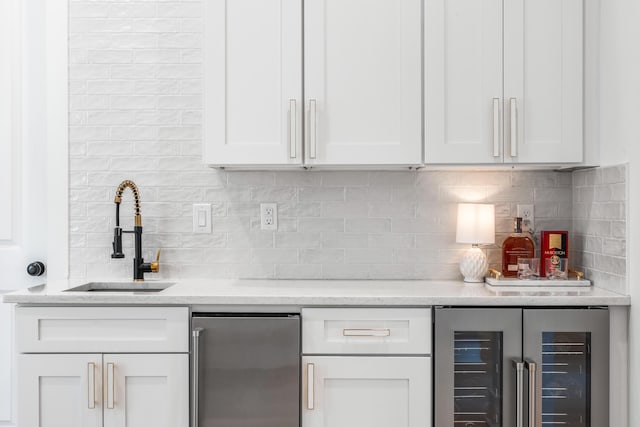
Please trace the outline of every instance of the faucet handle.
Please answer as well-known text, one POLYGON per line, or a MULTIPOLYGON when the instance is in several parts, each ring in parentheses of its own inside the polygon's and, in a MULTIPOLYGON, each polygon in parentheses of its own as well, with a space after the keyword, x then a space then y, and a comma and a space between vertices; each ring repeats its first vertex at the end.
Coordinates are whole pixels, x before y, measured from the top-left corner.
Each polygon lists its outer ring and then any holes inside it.
POLYGON ((155 261, 151 262, 150 266, 151 272, 156 273, 159 271, 160 264, 159 263, 160 256, 161 252, 161 249, 158 249, 157 254, 155 261))

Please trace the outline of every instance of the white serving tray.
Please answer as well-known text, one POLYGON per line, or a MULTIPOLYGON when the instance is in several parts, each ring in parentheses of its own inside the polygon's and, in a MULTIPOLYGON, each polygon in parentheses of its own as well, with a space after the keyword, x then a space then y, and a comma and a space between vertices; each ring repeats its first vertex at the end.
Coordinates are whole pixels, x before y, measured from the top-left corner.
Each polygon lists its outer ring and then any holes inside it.
POLYGON ((486 277, 485 281, 488 285, 492 286, 507 287, 505 286, 514 287, 587 287, 591 286, 591 282, 586 279, 579 279, 573 278, 566 280, 550 280, 546 279, 532 280, 522 280, 515 278, 503 278, 497 279, 493 277, 486 277))

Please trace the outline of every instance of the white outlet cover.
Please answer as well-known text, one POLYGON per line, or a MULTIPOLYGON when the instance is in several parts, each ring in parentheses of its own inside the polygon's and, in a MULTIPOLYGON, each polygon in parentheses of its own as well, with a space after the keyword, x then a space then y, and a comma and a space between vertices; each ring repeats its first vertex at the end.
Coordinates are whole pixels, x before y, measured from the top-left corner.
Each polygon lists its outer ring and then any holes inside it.
POLYGON ((523 231, 533 231, 535 228, 534 204, 517 204, 517 217, 523 218, 523 231))
POLYGON ((261 230, 277 230, 277 203, 260 203, 260 208, 261 230))

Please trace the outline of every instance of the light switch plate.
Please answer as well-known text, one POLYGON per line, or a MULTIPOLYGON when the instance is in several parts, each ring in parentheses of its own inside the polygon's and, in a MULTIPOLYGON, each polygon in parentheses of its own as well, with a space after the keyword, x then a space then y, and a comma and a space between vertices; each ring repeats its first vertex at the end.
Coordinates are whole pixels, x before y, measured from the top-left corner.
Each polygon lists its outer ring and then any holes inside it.
POLYGON ((193 233, 212 233, 211 215, 211 204, 193 204, 193 233))

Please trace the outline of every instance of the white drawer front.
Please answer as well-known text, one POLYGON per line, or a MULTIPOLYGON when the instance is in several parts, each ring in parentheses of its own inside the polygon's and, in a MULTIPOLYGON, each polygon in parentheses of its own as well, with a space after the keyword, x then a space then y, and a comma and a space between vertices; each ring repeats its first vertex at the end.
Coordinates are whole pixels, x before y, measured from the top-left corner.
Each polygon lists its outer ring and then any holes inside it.
POLYGON ((390 309, 374 308, 307 308, 302 310, 303 354, 431 354, 431 309, 408 309, 394 308, 390 309))
POLYGON ((109 352, 189 352, 189 312, 188 307, 19 307, 16 310, 16 344, 19 353, 109 352))

